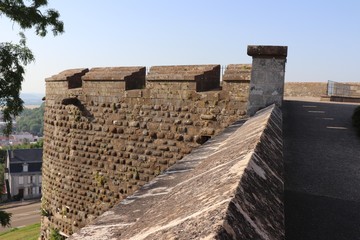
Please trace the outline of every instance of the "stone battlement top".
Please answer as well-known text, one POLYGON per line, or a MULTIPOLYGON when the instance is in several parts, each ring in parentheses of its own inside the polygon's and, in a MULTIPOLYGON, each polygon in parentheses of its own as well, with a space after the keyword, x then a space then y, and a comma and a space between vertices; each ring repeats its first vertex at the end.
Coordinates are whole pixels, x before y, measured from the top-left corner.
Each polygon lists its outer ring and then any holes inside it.
POLYGON ((226 81, 250 81, 251 75, 252 64, 231 64, 229 65, 228 65, 223 76, 223 80, 226 81))
POLYGON ((82 76, 90 70, 87 68, 77 68, 75 69, 69 69, 61 72, 57 74, 45 79, 46 82, 55 81, 62 81, 69 80, 72 78, 76 77, 80 79, 81 77, 82 76))
POLYGON ((220 65, 178 65, 176 66, 155 66, 150 68, 150 71, 147 76, 147 80, 150 81, 176 80, 195 81, 195 77, 206 74, 207 75, 211 75, 215 76, 219 75, 220 71, 220 65))
POLYGON ((82 80, 87 81, 97 81, 102 80, 119 81, 123 81, 126 79, 125 78, 137 73, 141 75, 145 76, 145 74, 146 68, 141 66, 138 66, 134 67, 109 67, 97 68, 93 68, 87 73, 82 77, 82 80))

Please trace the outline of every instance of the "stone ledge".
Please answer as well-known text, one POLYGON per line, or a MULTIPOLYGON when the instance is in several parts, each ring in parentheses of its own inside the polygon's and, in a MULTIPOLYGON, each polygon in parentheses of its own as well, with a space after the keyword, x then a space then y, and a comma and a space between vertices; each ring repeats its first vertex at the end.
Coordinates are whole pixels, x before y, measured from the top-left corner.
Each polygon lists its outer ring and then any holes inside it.
POLYGON ((95 221, 70 238, 86 240, 95 239, 201 239, 284 239, 283 184, 283 175, 281 111, 273 105, 260 111, 242 126, 236 125, 229 128, 223 133, 184 158, 172 167, 131 196, 112 209, 106 212, 95 221))
POLYGON ((287 57, 288 46, 276 46, 256 45, 249 45, 247 49, 247 53, 249 56, 256 57, 276 57, 283 58, 287 57))

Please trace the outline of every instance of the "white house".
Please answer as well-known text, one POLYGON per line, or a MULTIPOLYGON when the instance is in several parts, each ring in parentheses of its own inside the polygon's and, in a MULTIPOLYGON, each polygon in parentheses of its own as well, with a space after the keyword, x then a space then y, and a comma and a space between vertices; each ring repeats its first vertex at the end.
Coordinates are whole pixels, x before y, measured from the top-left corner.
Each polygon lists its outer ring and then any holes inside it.
POLYGON ((6 163, 5 178, 9 183, 9 187, 8 191, 12 197, 16 197, 20 199, 40 198, 41 196, 42 172, 41 174, 42 160, 42 149, 17 149, 15 150, 7 150, 7 156, 6 163))

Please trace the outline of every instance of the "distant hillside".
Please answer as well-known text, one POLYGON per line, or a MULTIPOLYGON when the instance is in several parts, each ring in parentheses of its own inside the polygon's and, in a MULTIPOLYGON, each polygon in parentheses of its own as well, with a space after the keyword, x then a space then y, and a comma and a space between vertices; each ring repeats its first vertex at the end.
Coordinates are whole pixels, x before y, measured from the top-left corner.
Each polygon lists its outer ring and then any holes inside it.
POLYGON ((21 93, 20 96, 24 102, 24 105, 41 105, 42 103, 42 99, 45 95, 46 94, 36 93, 21 93))

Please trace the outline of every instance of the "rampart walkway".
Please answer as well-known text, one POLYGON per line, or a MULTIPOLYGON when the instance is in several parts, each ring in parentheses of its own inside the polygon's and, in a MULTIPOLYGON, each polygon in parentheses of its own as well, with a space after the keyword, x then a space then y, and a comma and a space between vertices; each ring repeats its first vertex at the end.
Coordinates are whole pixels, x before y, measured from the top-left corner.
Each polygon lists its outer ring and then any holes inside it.
POLYGON ((351 115, 356 105, 298 101, 284 101, 284 147, 285 169, 285 216, 287 240, 333 239, 340 240, 353 240, 360 239, 360 141, 351 125, 351 115))

